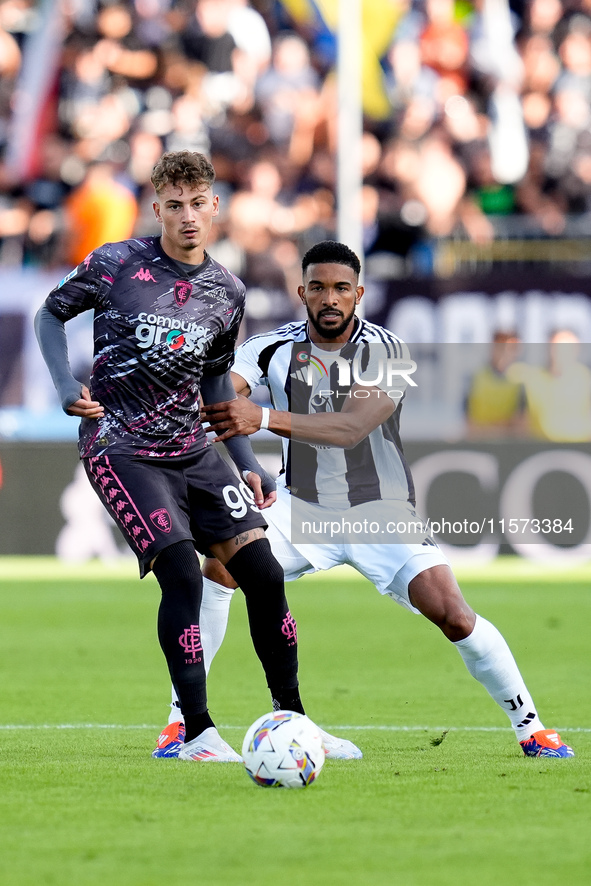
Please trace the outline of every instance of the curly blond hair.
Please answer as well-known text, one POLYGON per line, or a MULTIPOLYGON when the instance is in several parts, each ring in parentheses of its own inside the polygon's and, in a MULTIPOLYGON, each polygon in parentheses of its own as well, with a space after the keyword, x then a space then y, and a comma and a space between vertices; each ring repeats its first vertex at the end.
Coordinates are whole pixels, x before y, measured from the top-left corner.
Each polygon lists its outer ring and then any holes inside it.
POLYGON ((175 186, 183 184, 193 187, 198 187, 204 185, 211 187, 215 180, 215 171, 209 160, 201 153, 183 150, 183 151, 165 153, 154 167, 151 177, 151 181, 157 194, 168 184, 175 186))

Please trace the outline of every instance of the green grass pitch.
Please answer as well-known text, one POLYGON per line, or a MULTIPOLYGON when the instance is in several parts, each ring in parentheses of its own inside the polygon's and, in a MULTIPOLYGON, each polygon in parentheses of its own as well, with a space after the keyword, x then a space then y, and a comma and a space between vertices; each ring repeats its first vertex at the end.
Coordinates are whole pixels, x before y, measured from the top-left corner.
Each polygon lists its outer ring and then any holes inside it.
MULTIPOLYGON (((288 586, 288 597, 299 627, 301 689, 308 714, 325 728, 354 740, 364 751, 363 761, 328 761, 316 783, 300 792, 255 787, 240 765, 204 765, 152 759, 150 753, 168 712, 169 684, 154 630, 158 588, 152 576, 140 584, 133 563, 64 568, 51 559, 0 559, 0 886, 158 886, 177 882, 210 886, 459 886, 513 883, 523 886, 577 886, 591 882, 591 667, 590 662, 591 566, 561 572, 506 559, 474 573, 458 572, 467 601, 505 633, 547 726, 557 728, 576 750, 575 760, 524 759, 502 712, 468 673, 456 651, 433 626, 385 599, 355 573, 342 569, 288 586)), ((248 635, 243 599, 236 593, 228 636, 208 680, 210 710, 223 735, 239 750, 246 727, 271 705, 248 635)))

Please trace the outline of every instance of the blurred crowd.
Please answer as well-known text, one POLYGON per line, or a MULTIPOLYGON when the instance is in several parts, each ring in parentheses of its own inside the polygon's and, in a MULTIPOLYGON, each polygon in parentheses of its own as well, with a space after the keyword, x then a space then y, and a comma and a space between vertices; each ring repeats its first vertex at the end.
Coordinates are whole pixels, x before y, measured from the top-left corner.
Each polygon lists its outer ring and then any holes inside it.
MULTIPOLYGON (((156 232, 149 179, 152 167, 164 150, 190 149, 208 153, 217 171, 222 210, 209 250, 248 284, 251 312, 273 320, 276 291, 289 298, 296 292, 300 252, 316 240, 336 235, 336 0, 322 2, 261 0, 0 0, 0 266, 71 267, 100 242, 156 232), (26 53, 48 9, 61 11, 59 50, 42 79, 43 102, 35 121, 37 136, 31 160, 19 167, 14 128, 24 70, 35 63, 26 53)), ((591 193, 591 0, 388 0, 363 0, 364 110, 362 216, 366 260, 395 274, 402 264, 407 270, 428 240, 456 235, 483 244, 493 239, 498 219, 519 216, 543 236, 561 235, 572 218, 589 214, 591 193)))
POLYGON ((506 440, 521 437, 564 443, 591 442, 591 387, 590 350, 571 329, 562 328, 552 331, 547 346, 537 345, 523 348, 516 332, 496 332, 490 347, 489 359, 471 378, 465 404, 468 436, 475 440, 506 440))

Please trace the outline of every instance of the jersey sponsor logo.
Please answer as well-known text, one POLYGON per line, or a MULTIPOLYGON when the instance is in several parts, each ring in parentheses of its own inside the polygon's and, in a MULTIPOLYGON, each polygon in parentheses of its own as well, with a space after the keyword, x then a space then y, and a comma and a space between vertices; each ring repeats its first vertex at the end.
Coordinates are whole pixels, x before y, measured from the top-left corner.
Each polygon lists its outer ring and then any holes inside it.
POLYGON ((150 519, 157 528, 166 533, 170 533, 172 526, 171 518, 168 512, 165 508, 159 508, 150 514, 150 519))
POLYGON ((192 285, 189 281, 181 280, 177 280, 174 285, 174 297, 177 304, 182 307, 186 304, 192 292, 192 285))
POLYGON ((139 324, 135 328, 135 336, 138 341, 138 348, 146 349, 156 345, 166 344, 170 350, 199 355, 203 353, 207 344, 213 337, 213 333, 209 328, 197 323, 143 312, 138 315, 139 324))
POLYGON ((150 270, 145 268, 140 268, 130 279, 138 279, 144 282, 157 282, 153 276, 150 270))
POLYGON ((179 350, 185 343, 185 337, 183 333, 178 331, 172 331, 167 334, 166 341, 169 346, 171 350, 179 350))

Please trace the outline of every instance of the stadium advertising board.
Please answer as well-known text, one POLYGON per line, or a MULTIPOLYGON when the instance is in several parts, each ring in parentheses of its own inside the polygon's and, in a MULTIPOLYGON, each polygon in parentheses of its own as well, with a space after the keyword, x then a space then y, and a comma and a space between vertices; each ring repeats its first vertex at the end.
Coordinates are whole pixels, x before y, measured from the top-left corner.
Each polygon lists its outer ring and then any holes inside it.
POLYGON ((575 276, 566 269, 558 271, 550 265, 517 263, 485 273, 457 275, 448 278, 432 277, 374 281, 366 281, 365 311, 367 319, 386 327, 408 342, 490 342, 498 329, 513 329, 524 342, 546 342, 555 328, 571 328, 583 342, 591 342, 591 287, 588 275, 575 276))
MULTIPOLYGON (((418 514, 428 523, 429 530, 454 561, 485 562, 500 553, 515 553, 532 560, 574 562, 591 559, 591 446, 583 444, 548 444, 522 441, 515 443, 464 443, 442 445, 429 442, 409 443, 405 450, 415 481, 418 514)), ((0 457, 3 467, 3 485, 0 491, 0 555, 60 555, 64 560, 83 561, 97 557, 108 560, 128 555, 124 544, 101 508, 93 506, 95 497, 77 460, 73 444, 0 444, 0 457)), ((314 526, 315 543, 332 539, 330 524, 321 532, 314 526)), ((363 527, 354 527, 357 541, 363 541, 363 527)), ((277 457, 261 455, 261 462, 277 457)), ((310 536, 297 539, 310 542, 310 536)))

